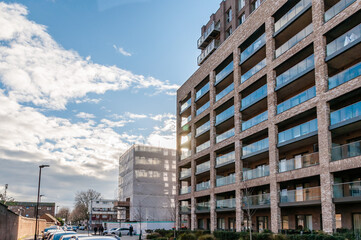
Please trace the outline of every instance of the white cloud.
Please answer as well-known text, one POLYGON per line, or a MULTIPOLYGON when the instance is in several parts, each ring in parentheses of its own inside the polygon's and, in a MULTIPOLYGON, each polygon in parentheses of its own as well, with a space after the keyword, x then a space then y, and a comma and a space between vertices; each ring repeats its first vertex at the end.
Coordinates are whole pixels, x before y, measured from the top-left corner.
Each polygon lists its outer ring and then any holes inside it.
POLYGON ((113 45, 113 48, 118 52, 125 56, 132 56, 132 54, 126 51, 121 47, 117 47, 116 45, 113 45))
POLYGON ((92 114, 87 113, 83 112, 81 112, 77 114, 76 117, 81 118, 87 119, 94 118, 96 117, 92 114))
POLYGON ((79 99, 74 102, 78 104, 83 103, 92 103, 97 104, 103 99, 97 98, 87 98, 87 97, 83 99, 79 99))
POLYGON ((172 94, 179 86, 175 84, 171 84, 167 81, 164 82, 154 78, 133 74, 132 72, 121 69, 115 66, 106 66, 94 63, 90 59, 90 57, 84 58, 76 52, 72 50, 67 50, 58 45, 47 32, 45 26, 38 24, 27 19, 27 10, 23 5, 0 3, 0 40, 2 43, 0 46, 0 58, 2 61, 0 67, 0 76, 1 80, 6 87, 9 95, 21 102, 31 102, 36 105, 46 107, 52 109, 64 109, 69 100, 83 98, 86 94, 91 93, 101 94, 111 90, 115 91, 128 89, 132 87, 137 88, 153 88, 156 94, 161 93, 172 94))

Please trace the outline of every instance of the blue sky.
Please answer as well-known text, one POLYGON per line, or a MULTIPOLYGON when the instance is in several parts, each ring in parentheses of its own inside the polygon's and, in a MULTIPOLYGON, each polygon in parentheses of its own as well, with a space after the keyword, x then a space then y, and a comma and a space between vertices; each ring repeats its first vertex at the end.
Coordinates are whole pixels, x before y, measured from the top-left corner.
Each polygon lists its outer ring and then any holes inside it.
POLYGON ((200 52, 196 47, 196 42, 200 35, 200 28, 218 8, 220 0, 54 0, 0 1, 0 102, 0 133, 3 137, 0 141, 0 186, 9 183, 9 195, 20 201, 34 201, 36 197, 36 185, 38 165, 46 163, 52 166, 44 171, 42 193, 46 196, 43 201, 55 201, 61 206, 72 206, 75 192, 92 188, 102 193, 104 198, 112 198, 116 196, 118 157, 134 143, 175 147, 175 91, 197 68, 196 59, 200 52))

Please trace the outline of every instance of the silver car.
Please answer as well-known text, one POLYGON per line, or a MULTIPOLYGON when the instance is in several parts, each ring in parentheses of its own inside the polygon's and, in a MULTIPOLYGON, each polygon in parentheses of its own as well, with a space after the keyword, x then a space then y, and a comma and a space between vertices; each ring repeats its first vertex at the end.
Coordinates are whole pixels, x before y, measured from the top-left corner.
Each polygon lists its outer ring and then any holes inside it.
POLYGON ((79 240, 77 239, 86 240, 121 240, 121 238, 116 236, 96 236, 82 237, 80 238, 76 236, 75 236, 70 239, 71 240, 79 240))

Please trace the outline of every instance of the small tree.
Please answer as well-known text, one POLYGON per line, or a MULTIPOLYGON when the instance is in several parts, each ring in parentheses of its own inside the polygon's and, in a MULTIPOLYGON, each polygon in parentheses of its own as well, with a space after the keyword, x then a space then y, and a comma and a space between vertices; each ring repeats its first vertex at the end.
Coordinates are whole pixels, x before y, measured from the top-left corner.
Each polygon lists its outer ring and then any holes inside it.
POLYGON ((87 220, 88 218, 87 209, 85 205, 81 204, 79 205, 77 205, 73 210, 70 215, 70 221, 72 222, 76 222, 78 223, 83 220, 87 220))
POLYGON ((250 187, 248 187, 247 180, 246 182, 244 176, 243 179, 243 206, 245 209, 245 211, 247 219, 247 227, 249 230, 250 237, 249 235, 250 240, 252 240, 252 230, 253 232, 252 216, 256 213, 256 209, 250 209, 250 204, 251 206, 252 201, 251 197, 254 189, 250 187))
POLYGON ((101 194, 96 191, 92 189, 88 189, 87 191, 81 191, 76 193, 75 198, 75 209, 77 209, 76 213, 78 221, 83 220, 88 220, 88 211, 92 209, 90 209, 91 202, 96 200, 100 199, 101 195, 101 194))
POLYGON ((60 209, 57 214, 56 217, 59 218, 65 219, 65 223, 66 222, 69 220, 70 212, 69 208, 64 207, 60 209))
POLYGON ((142 221, 144 221, 144 207, 142 201, 143 200, 139 200, 137 204, 133 207, 134 211, 134 216, 135 220, 139 222, 139 233, 141 237, 142 225, 142 221))

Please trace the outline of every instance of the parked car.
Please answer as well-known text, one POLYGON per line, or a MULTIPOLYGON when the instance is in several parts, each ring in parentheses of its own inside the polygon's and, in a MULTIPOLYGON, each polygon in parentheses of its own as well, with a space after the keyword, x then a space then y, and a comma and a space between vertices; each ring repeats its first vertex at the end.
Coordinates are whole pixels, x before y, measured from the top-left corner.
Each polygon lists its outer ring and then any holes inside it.
POLYGON ((81 238, 74 236, 76 237, 74 237, 69 240, 79 240, 77 239, 86 240, 121 240, 121 238, 117 236, 97 236, 81 237, 81 238))
POLYGON ((85 226, 79 226, 79 228, 77 229, 81 230, 85 230, 85 226))
POLYGON ((111 232, 112 235, 116 235, 119 236, 121 232, 121 236, 124 236, 129 235, 129 228, 117 228, 116 230, 111 232))
POLYGON ((64 235, 59 239, 62 240, 70 240, 74 237, 77 237, 78 239, 86 237, 90 237, 89 236, 88 234, 76 234, 78 233, 74 234, 64 235))
POLYGON ((108 230, 104 230, 103 235, 107 235, 112 233, 114 231, 118 229, 119 228, 112 228, 108 230))
POLYGON ((57 230, 59 229, 55 230, 50 230, 49 229, 48 234, 45 239, 48 240, 50 240, 54 234, 58 233, 62 233, 66 232, 62 229, 57 230))
POLYGON ((59 229, 59 227, 55 225, 51 226, 47 228, 44 229, 44 231, 42 231, 42 239, 44 240, 46 235, 47 235, 48 231, 50 230, 54 230, 59 229))
POLYGON ((68 231, 66 232, 57 232, 53 234, 49 240, 60 240, 61 237, 65 235, 73 234, 77 233, 73 231, 68 231))

